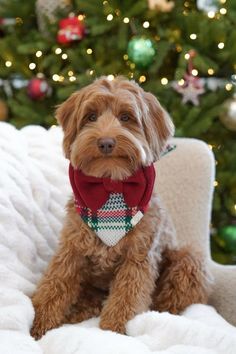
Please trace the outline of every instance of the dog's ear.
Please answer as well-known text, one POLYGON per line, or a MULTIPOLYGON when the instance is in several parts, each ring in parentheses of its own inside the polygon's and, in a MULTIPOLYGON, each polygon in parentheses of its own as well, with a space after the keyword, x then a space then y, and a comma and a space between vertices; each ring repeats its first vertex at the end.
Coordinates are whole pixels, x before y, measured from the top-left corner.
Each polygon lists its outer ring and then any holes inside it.
POLYGON ((155 160, 159 159, 162 151, 165 147, 168 138, 174 135, 174 126, 172 121, 168 113, 163 109, 158 101, 154 95, 148 92, 144 92, 144 99, 148 109, 147 110, 146 131, 149 141, 155 160))
POLYGON ((81 95, 79 91, 77 91, 68 98, 67 100, 57 107, 55 115, 58 122, 62 127, 64 132, 63 145, 63 147, 66 158, 70 159, 70 155, 71 145, 76 137, 77 131, 77 119, 78 110, 80 102, 80 97, 81 95))

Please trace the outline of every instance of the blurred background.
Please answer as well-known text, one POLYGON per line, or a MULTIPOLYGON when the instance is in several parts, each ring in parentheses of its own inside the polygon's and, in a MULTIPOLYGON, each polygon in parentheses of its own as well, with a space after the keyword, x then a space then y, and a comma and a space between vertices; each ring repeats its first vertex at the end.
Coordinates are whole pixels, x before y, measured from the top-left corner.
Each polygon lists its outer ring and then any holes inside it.
POLYGON ((145 89, 155 94, 163 105, 170 113, 176 126, 176 136, 192 137, 204 140, 214 152, 216 160, 216 175, 211 236, 212 258, 218 262, 225 264, 236 264, 236 90, 236 0, 172 0, 84 0, 0 0, 0 120, 10 122, 18 128, 31 124, 38 124, 48 128, 55 125, 54 108, 72 93, 101 75, 107 75, 111 81, 117 73, 134 79, 145 89))

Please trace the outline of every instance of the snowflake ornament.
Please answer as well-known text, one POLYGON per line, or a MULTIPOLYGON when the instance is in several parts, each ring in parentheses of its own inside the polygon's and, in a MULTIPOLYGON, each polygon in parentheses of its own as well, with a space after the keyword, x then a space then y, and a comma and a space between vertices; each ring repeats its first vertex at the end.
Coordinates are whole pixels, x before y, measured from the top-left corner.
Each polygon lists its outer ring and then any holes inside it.
POLYGON ((197 77, 193 76, 186 73, 184 77, 184 83, 185 84, 181 85, 178 83, 174 83, 173 86, 174 89, 183 96, 182 103, 184 103, 191 102, 193 105, 198 106, 199 104, 199 95, 203 94, 205 92, 204 85, 203 81, 197 77))

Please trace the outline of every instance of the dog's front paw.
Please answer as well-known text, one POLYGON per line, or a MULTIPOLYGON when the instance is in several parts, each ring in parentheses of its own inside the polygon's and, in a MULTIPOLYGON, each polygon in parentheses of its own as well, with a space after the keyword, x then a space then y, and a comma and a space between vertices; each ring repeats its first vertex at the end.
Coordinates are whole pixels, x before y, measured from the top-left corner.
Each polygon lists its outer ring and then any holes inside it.
POLYGON ((108 319, 101 319, 99 326, 100 328, 104 330, 108 330, 122 334, 125 334, 125 324, 118 321, 114 322, 108 319))
POLYGON ((58 327, 58 325, 54 320, 53 322, 51 318, 50 320, 44 316, 39 316, 37 313, 36 315, 30 332, 31 336, 35 338, 37 340, 41 338, 48 330, 58 327))

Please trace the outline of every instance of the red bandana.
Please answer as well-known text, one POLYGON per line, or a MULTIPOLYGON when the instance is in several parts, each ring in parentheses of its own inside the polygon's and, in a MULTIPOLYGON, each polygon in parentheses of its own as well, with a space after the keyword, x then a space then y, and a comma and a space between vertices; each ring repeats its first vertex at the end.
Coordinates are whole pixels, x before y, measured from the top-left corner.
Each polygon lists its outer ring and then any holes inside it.
POLYGON ((147 167, 141 168, 138 170, 131 176, 122 181, 115 181, 108 178, 98 178, 85 175, 82 171, 73 168, 70 163, 69 170, 69 176, 71 185, 74 193, 76 204, 82 207, 90 208, 94 214, 107 202, 111 193, 119 193, 123 194, 125 202, 130 208, 138 206, 145 211, 147 209, 153 190, 155 178, 155 169, 153 164, 147 167))

